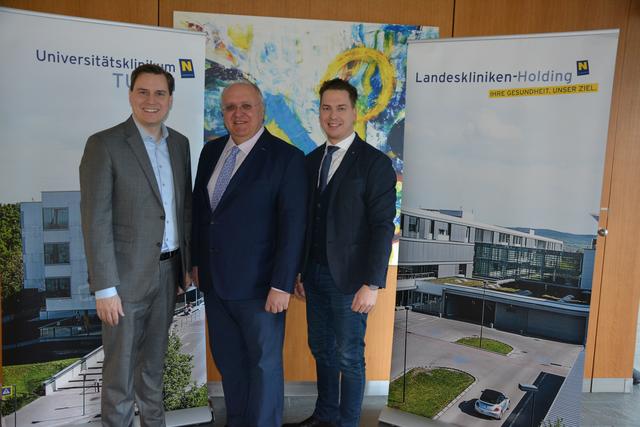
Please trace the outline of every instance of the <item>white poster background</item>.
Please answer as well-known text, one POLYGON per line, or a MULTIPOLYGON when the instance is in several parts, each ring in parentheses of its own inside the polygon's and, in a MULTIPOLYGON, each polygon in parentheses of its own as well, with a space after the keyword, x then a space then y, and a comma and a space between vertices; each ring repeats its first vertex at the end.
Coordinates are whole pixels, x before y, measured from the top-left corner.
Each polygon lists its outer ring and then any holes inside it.
POLYGON ((488 38, 450 39, 410 43, 408 56, 407 111, 405 134, 405 178, 403 208, 461 209, 473 212, 477 221, 501 226, 543 228, 579 234, 594 234, 596 225, 590 214, 599 212, 603 169, 618 31, 606 31, 488 38), (489 91, 519 88, 564 86, 576 84, 598 84, 598 92, 579 92, 561 95, 525 96, 489 98, 489 91), (417 82, 427 75, 459 75, 462 79, 462 73, 489 76, 485 73, 512 74, 511 82, 417 82), (577 76, 577 61, 588 60, 590 74, 577 76), (545 72, 562 75, 561 81, 543 81, 545 72), (515 78, 522 73, 528 73, 525 82, 515 78))
POLYGON ((131 112, 128 100, 127 79, 134 67, 133 60, 174 66, 172 73, 176 81, 173 106, 166 124, 189 137, 194 171, 203 138, 204 36, 198 33, 161 28, 33 13, 0 7, 0 50, 3 60, 0 82, 0 129, 2 133, 0 163, 0 204, 40 200, 40 191, 79 191, 78 168, 87 137, 100 130, 111 127, 127 119, 131 112), (192 59, 195 78, 181 78, 179 59, 192 59), (129 60, 129 68, 117 67, 117 60, 129 60), (54 61, 40 61, 45 52, 54 56, 54 61), (85 65, 85 60, 77 57, 88 58, 91 63, 98 59, 100 65, 85 65), (72 56, 81 64, 72 64, 72 56))

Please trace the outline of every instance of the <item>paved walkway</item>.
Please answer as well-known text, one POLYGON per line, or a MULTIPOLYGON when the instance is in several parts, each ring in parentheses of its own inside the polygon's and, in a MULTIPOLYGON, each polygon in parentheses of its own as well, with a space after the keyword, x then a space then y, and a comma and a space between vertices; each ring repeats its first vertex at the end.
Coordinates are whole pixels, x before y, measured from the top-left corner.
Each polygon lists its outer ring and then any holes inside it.
MULTIPOLYGON (((91 386, 86 389, 72 389, 56 391, 51 395, 42 397, 20 409, 16 413, 2 418, 2 427, 15 427, 17 418, 17 426, 65 426, 91 423, 100 426, 100 419, 95 417, 100 413, 100 403, 101 393, 91 386)), ((188 316, 179 315, 174 317, 173 327, 178 333, 182 341, 182 351, 194 355, 194 368, 192 372, 192 379, 200 384, 206 380, 206 362, 204 358, 205 341, 204 334, 204 305, 201 305, 188 316)))

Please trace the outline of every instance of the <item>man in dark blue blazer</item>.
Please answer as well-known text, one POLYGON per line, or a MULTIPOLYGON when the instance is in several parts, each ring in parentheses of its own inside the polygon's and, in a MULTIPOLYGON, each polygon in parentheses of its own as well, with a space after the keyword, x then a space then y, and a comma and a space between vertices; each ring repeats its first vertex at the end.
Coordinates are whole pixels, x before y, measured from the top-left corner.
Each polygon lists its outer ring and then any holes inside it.
POLYGON ((379 288, 385 288, 387 269, 394 231, 393 221, 396 211, 396 175, 389 158, 384 154, 359 138, 355 131, 357 90, 341 78, 325 81, 320 90, 320 123, 327 137, 327 143, 317 148, 307 156, 306 163, 309 186, 309 204, 302 279, 296 285, 296 294, 306 298, 309 346, 316 361, 318 397, 313 415, 297 425, 306 427, 315 426, 358 427, 365 383, 364 339, 366 327, 367 314, 375 305, 379 288))
POLYGON ((213 357, 222 376, 227 415, 227 425, 231 427, 281 427, 284 389, 282 354, 286 309, 293 289, 303 247, 306 209, 306 179, 303 154, 300 150, 273 136, 264 127, 264 102, 259 88, 246 80, 230 84, 223 92, 221 108, 229 135, 207 143, 201 152, 193 195, 193 229, 192 250, 193 276, 204 295, 210 341, 213 357))

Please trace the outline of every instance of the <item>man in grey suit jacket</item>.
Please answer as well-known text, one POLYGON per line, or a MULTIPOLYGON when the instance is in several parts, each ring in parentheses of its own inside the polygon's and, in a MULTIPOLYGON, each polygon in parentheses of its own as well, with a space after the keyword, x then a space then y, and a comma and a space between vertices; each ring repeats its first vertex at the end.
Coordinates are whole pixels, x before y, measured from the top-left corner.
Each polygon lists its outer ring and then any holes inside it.
MULTIPOLYGON (((191 175, 189 144, 186 137, 163 124, 172 105, 174 78, 159 66, 146 64, 132 71, 129 96, 133 114, 125 122, 89 137, 80 166, 81 207, 82 225, 91 291, 95 292, 97 313, 102 322, 103 356, 102 425, 120 427, 134 425, 134 399, 139 407, 141 426, 165 426, 162 393, 162 373, 178 285, 183 284, 183 272, 190 272, 191 175)), ((189 283, 185 274, 184 283, 189 283)))

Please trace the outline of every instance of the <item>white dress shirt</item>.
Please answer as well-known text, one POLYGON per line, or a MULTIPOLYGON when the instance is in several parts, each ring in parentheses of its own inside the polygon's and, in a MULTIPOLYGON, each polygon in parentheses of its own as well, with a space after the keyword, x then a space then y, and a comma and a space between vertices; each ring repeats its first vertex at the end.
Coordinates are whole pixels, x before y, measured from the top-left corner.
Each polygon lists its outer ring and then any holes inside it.
MULTIPOLYGON (((234 145, 236 145, 231 136, 230 136, 216 165, 207 186, 208 193, 211 198, 218 178, 225 161, 230 154, 234 145)), ((236 157, 235 165, 232 176, 236 173, 239 168, 251 151, 264 131, 264 127, 261 127, 259 131, 250 139, 238 145, 239 151, 236 157)))
MULTIPOLYGON (((331 162, 327 178, 327 186, 331 179, 340 165, 350 146, 353 142, 356 135, 354 131, 353 133, 346 138, 332 146, 338 147, 338 150, 334 151, 331 158, 331 162)), ((327 149, 331 143, 327 142, 325 145, 325 150, 322 162, 324 162, 326 157, 327 149)), ((318 174, 318 180, 317 185, 319 185, 320 174, 318 174)), ((321 163, 319 171, 322 169, 322 163, 321 163)))

